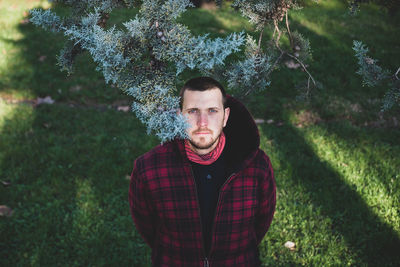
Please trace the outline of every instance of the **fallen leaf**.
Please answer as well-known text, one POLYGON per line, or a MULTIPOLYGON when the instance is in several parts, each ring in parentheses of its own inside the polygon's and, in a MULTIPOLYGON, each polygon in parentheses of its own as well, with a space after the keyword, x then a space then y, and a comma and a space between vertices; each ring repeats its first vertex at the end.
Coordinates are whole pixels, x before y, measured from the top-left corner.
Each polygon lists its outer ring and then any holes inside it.
POLYGON ((4 205, 0 205, 0 216, 2 216, 11 217, 13 214, 13 210, 10 208, 4 205))
POLYGON ((30 14, 26 11, 23 12, 23 17, 26 17, 30 14))
POLYGON ((76 92, 81 90, 82 88, 82 86, 78 85, 74 85, 76 86, 72 86, 69 90, 71 92, 76 92))
POLYGON ((255 123, 258 124, 262 124, 266 121, 263 119, 254 119, 255 123))
POLYGON ((297 124, 294 126, 297 128, 303 128, 303 124, 301 123, 297 124))
POLYGON ((266 121, 268 122, 266 123, 270 124, 274 123, 274 120, 272 119, 270 119, 266 121))
POLYGON ((290 241, 287 241, 284 245, 285 247, 292 251, 295 250, 295 246, 296 246, 294 242, 290 241))
POLYGON ((285 62, 286 67, 290 69, 296 69, 300 67, 300 64, 299 63, 295 63, 293 60, 289 60, 285 62))
POLYGON ((117 109, 119 111, 128 112, 130 110, 130 106, 118 106, 117 109))
POLYGON ((1 182, 5 188, 6 187, 7 187, 11 185, 11 181, 7 180, 3 181, 2 179, 1 182))
POLYGON ((399 124, 397 119, 395 118, 397 117, 393 117, 393 123, 396 128, 399 124))
POLYGON ((40 56, 38 60, 41 62, 42 62, 48 57, 45 55, 41 55, 43 56, 40 56))
POLYGON ((30 22, 29 19, 24 19, 20 21, 20 24, 28 24, 30 22))
POLYGON ((126 175, 125 178, 126 180, 130 180, 131 178, 131 176, 130 175, 126 175))
POLYGON ((49 96, 44 97, 46 98, 42 98, 38 97, 36 100, 36 105, 47 104, 53 104, 55 101, 49 96))

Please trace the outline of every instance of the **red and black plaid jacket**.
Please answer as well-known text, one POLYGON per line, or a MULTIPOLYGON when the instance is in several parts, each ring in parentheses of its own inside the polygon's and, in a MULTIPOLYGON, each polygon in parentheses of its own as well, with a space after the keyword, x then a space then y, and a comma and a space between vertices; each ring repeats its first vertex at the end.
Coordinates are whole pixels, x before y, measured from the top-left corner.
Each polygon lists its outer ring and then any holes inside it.
POLYGON ((195 182, 189 161, 186 156, 183 140, 176 140, 158 146, 138 158, 135 162, 131 178, 129 197, 131 212, 138 231, 151 248, 153 266, 186 266, 191 267, 204 266, 221 267, 256 266, 260 265, 257 246, 263 238, 269 227, 272 220, 275 208, 275 184, 272 167, 269 159, 263 151, 259 149, 259 135, 257 127, 251 115, 243 105, 232 97, 228 97, 227 105, 231 108, 230 116, 224 131, 227 141, 225 146, 228 164, 231 174, 220 190, 219 197, 216 209, 212 234, 212 244, 209 254, 205 255, 202 237, 202 229, 195 182))

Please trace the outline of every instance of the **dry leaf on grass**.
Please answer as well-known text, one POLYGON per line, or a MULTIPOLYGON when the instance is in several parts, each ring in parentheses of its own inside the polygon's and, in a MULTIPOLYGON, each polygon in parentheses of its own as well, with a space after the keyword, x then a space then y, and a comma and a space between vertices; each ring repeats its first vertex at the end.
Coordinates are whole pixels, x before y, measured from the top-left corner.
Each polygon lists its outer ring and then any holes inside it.
POLYGON ((290 241, 288 241, 283 245, 290 250, 295 250, 295 246, 296 246, 294 242, 290 241))
POLYGON ((24 19, 20 21, 21 22, 19 23, 24 25, 29 23, 30 22, 29 19, 24 19))
POLYGON ((263 119, 256 119, 258 118, 254 119, 255 123, 258 124, 262 124, 266 121, 263 119))
POLYGON ((118 106, 117 109, 119 111, 128 112, 130 110, 130 106, 118 106))
POLYGON ((286 67, 290 69, 296 69, 300 67, 300 64, 299 63, 295 63, 293 60, 289 60, 285 62, 286 67))
POLYGON ((47 104, 53 104, 55 101, 49 96, 44 97, 46 98, 42 98, 38 97, 36 100, 36 105, 47 104))
POLYGON ((43 56, 40 56, 38 60, 41 62, 42 62, 48 57, 45 55, 41 55, 43 56))
POLYGON ((4 205, 0 205, 0 216, 2 216, 11 217, 13 213, 13 210, 10 208, 4 205))
POLYGON ((1 180, 1 184, 2 183, 4 187, 7 187, 11 185, 11 181, 7 180, 3 180, 5 181, 1 180))
POLYGON ((76 86, 72 86, 69 90, 71 92, 76 92, 81 90, 82 88, 82 86, 78 85, 74 85, 76 86))

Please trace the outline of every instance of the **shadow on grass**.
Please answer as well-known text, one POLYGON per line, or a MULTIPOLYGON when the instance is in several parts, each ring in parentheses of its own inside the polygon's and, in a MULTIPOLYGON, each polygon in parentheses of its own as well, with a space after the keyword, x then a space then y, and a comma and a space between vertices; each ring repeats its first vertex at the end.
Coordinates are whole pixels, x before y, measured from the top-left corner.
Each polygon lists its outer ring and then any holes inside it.
MULTIPOLYGON (((398 236, 391 226, 384 222, 374 214, 371 211, 352 186, 348 185, 335 170, 317 156, 305 141, 303 136, 292 126, 283 126, 279 128, 264 126, 262 129, 263 134, 273 141, 277 152, 277 157, 281 166, 279 169, 293 169, 291 177, 284 178, 292 180, 293 183, 301 186, 310 198, 311 202, 303 205, 311 205, 322 210, 322 215, 331 219, 332 223, 332 235, 338 234, 344 238, 352 253, 357 255, 364 264, 370 264, 374 266, 386 266, 395 265, 400 259, 398 252, 400 241, 398 236)), ((292 188, 281 188, 291 194, 292 188)), ((357 265, 362 263, 358 262, 357 265)))

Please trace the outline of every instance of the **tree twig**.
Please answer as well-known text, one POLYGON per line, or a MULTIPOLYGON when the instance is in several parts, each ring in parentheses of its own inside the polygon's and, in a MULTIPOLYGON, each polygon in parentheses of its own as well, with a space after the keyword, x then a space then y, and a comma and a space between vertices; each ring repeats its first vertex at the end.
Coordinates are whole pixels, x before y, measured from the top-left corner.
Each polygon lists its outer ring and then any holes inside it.
POLYGON ((279 42, 281 35, 281 31, 279 29, 278 25, 277 20, 274 20, 274 23, 275 29, 278 35, 275 41, 276 46, 280 49, 279 46, 279 42))
POLYGON ((270 74, 276 66, 276 64, 277 66, 280 60, 284 54, 284 53, 282 50, 281 53, 277 58, 271 67, 269 71, 268 71, 266 76, 269 76, 270 74))
POLYGON ((290 43, 291 48, 294 49, 294 44, 292 35, 290 30, 288 18, 288 11, 287 9, 285 14, 286 26, 289 37, 290 43))
POLYGON ((305 72, 309 75, 309 79, 310 77, 312 81, 313 83, 315 87, 316 83, 314 79, 307 69, 305 65, 304 65, 302 61, 295 56, 288 53, 285 54, 292 58, 296 60, 302 67, 305 72))
POLYGON ((261 30, 258 42, 258 50, 256 51, 260 52, 261 47, 261 43, 263 35, 263 34, 265 27, 265 23, 263 27, 261 30))

